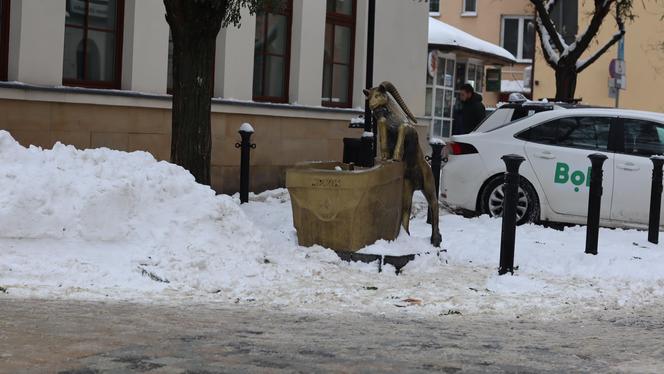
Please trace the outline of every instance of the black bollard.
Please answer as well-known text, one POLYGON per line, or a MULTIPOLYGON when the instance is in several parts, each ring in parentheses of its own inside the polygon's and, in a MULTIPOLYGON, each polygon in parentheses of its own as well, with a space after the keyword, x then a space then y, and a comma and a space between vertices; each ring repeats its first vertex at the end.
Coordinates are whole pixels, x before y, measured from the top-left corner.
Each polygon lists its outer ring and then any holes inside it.
POLYGON ((368 167, 373 167, 375 162, 373 145, 374 141, 374 137, 373 133, 369 132, 365 132, 361 138, 361 150, 360 159, 358 163, 359 166, 368 167))
MULTIPOLYGON (((442 150, 445 144, 441 141, 432 140, 430 143, 432 150, 432 155, 426 159, 431 162, 431 167, 434 178, 435 188, 436 194, 436 198, 439 198, 440 194, 440 181, 442 162, 442 150)), ((431 225, 431 212, 429 212, 427 218, 427 223, 431 225)))
POLYGON ((240 178, 240 199, 241 203, 247 203, 249 200, 249 189, 250 167, 250 150, 256 148, 256 144, 251 144, 251 137, 255 131, 247 122, 240 127, 238 132, 242 138, 241 143, 236 143, 235 147, 241 149, 240 178))
POLYGON ((587 156, 591 161, 592 166, 591 170, 588 206, 587 221, 587 226, 586 245, 585 254, 598 255, 598 242, 601 207, 601 200, 603 192, 602 181, 603 183, 603 165, 608 157, 604 154, 597 153, 587 156))
POLYGON ((506 166, 505 181, 503 188, 504 197, 503 204, 502 227, 501 237, 500 260, 499 275, 503 275, 507 273, 513 274, 514 269, 515 236, 516 232, 518 193, 520 179, 519 170, 521 163, 525 161, 524 157, 514 154, 502 156, 502 159, 506 166))
POLYGON ((654 244, 658 244, 659 239, 661 204, 663 186, 662 182, 663 176, 664 156, 652 156, 651 159, 653 166, 650 203, 649 218, 648 241, 654 244))

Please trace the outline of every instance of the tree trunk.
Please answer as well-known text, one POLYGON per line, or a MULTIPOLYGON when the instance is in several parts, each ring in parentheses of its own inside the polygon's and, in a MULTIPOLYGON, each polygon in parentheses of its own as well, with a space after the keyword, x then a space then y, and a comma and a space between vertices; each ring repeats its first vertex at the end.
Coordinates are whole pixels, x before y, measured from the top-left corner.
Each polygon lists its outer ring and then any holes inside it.
POLYGON ((216 39, 220 29, 225 9, 211 9, 213 1, 164 0, 167 12, 166 18, 170 26, 173 43, 173 88, 171 161, 190 171, 198 183, 210 185, 211 144, 211 101, 212 75, 214 67, 214 56, 216 39))
POLYGON ((555 101, 572 101, 574 98, 576 89, 577 81, 577 76, 578 74, 576 70, 575 63, 571 67, 563 65, 557 67, 555 71, 556 85, 556 92, 555 101))

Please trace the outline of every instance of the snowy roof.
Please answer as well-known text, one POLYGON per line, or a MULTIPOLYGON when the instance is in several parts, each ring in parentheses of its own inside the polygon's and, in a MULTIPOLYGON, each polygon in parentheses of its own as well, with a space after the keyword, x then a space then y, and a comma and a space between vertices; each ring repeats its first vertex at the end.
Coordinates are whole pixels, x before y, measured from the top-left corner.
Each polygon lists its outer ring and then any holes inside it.
POLYGON ((526 93, 530 92, 530 88, 526 88, 523 80, 501 80, 501 92, 508 92, 513 93, 511 92, 520 93, 524 92, 526 93))
POLYGON ((431 17, 429 17, 429 34, 428 41, 429 45, 451 47, 489 56, 497 59, 504 63, 516 63, 516 58, 508 51, 501 47, 476 37, 463 31, 431 17))

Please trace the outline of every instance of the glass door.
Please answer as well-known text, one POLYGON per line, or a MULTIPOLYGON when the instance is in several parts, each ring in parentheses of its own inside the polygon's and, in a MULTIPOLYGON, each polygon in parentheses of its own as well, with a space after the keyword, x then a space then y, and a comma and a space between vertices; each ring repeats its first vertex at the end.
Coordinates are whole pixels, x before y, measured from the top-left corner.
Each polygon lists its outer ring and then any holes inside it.
POLYGON ((425 114, 431 116, 432 120, 430 134, 431 138, 449 138, 451 134, 454 99, 455 65, 455 55, 451 54, 443 54, 435 51, 434 55, 429 67, 427 74, 426 103, 425 114))

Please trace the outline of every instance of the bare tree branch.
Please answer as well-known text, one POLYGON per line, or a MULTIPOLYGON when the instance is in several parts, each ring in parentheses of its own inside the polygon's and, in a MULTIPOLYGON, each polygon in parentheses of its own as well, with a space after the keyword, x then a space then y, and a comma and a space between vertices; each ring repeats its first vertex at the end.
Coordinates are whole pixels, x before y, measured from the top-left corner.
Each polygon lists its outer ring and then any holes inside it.
POLYGON ((613 37, 601 48, 597 51, 590 57, 585 60, 577 62, 577 73, 580 73, 602 56, 604 53, 623 38, 625 34, 624 24, 621 22, 619 25, 619 29, 620 31, 613 35, 613 37))
POLYGON ((574 42, 568 45, 551 18, 551 13, 556 5, 560 5, 558 0, 530 0, 536 9, 537 15, 535 21, 543 55, 547 64, 556 72, 556 99, 567 100, 573 97, 576 87, 577 75, 595 62, 613 46, 625 36, 625 22, 634 20, 636 16, 633 11, 634 0, 584 0, 593 9, 589 13, 589 22, 587 28, 582 33, 577 35, 574 42), (590 45, 597 37, 602 25, 606 25, 607 17, 615 9, 614 17, 618 30, 608 41, 586 59, 581 59, 588 50, 590 45))
MULTIPOLYGON (((570 60, 578 60, 589 46, 592 41, 597 35, 604 20, 610 11, 612 6, 617 0, 594 0, 595 6, 590 23, 585 31, 577 39, 575 48, 570 51, 570 60)), ((620 19, 619 12, 617 10, 617 20, 620 19)))
MULTIPOLYGON (((551 19, 550 14, 550 10, 553 6, 557 0, 549 0, 545 5, 544 0, 529 0, 535 7, 537 12, 538 18, 538 24, 544 27, 549 37, 553 43, 558 53, 562 53, 565 49, 565 48, 559 34, 556 29, 551 19)), ((540 34, 540 38, 542 38, 542 29, 538 27, 538 33, 540 34)))
POLYGON ((548 49, 546 48, 544 43, 548 43, 548 41, 544 40, 544 34, 538 31, 537 35, 539 36, 541 47, 542 45, 542 50, 545 60, 549 66, 555 70, 557 66, 558 61, 558 57, 556 56, 551 56, 551 55, 548 49))

